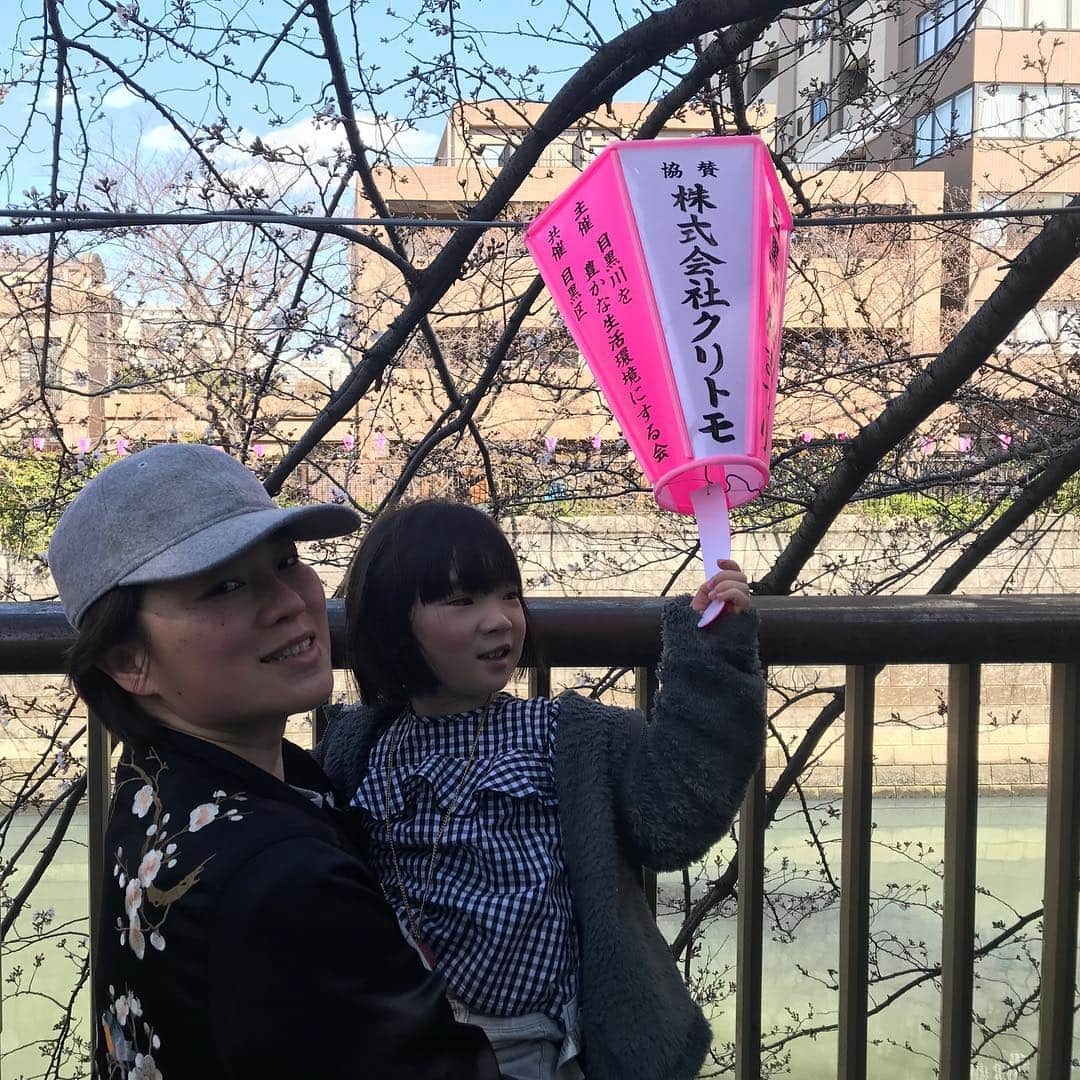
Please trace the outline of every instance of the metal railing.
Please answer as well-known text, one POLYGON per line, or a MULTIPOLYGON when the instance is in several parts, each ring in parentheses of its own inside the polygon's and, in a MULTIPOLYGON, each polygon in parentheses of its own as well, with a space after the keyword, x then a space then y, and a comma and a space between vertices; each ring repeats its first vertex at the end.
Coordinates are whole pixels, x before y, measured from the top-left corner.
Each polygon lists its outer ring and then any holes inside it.
MULTIPOLYGON (((1037 1080, 1066 1080, 1070 1072, 1076 973, 1078 873, 1080 857, 1080 742, 1078 738, 1080 631, 1080 597, 760 598, 762 659, 766 664, 846 666, 840 897, 838 1078, 860 1080, 867 1076, 867 1044, 872 770, 875 678, 884 665, 899 663, 948 664, 940 1076, 961 1080, 971 1075, 972 1008, 975 947, 975 862, 980 666, 985 663, 1050 663, 1049 748, 1038 1066, 1037 1080)), ((530 689, 546 693, 555 668, 611 667, 635 668, 638 704, 648 713, 655 687, 661 601, 632 599, 534 599, 530 605, 537 651, 531 658, 530 689)), ((739 824, 736 1034, 736 1078, 755 1080, 760 1074, 765 830, 769 810, 786 792, 778 787, 767 793, 761 768, 747 793, 739 824)), ((0 674, 58 673, 70 632, 56 604, 0 605, 0 674)), ((99 729, 89 740, 89 770, 91 911, 96 910, 104 860, 102 841, 109 785, 108 744, 99 729)), ((329 607, 336 665, 340 663, 345 614, 339 601, 329 607)))

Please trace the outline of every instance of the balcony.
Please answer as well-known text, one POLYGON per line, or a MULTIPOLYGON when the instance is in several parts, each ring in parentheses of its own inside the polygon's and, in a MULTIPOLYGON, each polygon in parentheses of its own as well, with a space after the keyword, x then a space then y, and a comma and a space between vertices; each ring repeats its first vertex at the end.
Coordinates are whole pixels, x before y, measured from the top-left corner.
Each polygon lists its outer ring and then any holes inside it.
MULTIPOLYGON (((1070 1074, 1076 972, 1080 770, 1079 710, 1080 597, 1002 597, 760 598, 762 658, 769 665, 844 665, 846 669, 841 855, 836 1075, 843 1080, 861 1080, 868 1075, 869 935, 875 680, 885 665, 904 663, 948 664, 943 916, 940 966, 928 960, 932 979, 941 983, 939 1070, 949 1080, 970 1077, 975 933, 978 731, 982 663, 1050 664, 1049 749, 1040 973, 1037 1078, 1063 1080, 1070 1074)), ((761 769, 746 798, 738 823, 738 858, 708 887, 738 891, 734 1075, 742 1080, 759 1077, 762 1051, 762 981, 765 843, 768 827, 814 751, 804 740, 769 791, 761 769)), ((631 599, 536 599, 531 602, 534 629, 545 664, 531 668, 531 691, 547 692, 553 668, 606 667, 635 669, 637 702, 648 712, 655 686, 660 601, 631 599)), ((56 604, 13 604, 0 607, 0 674, 45 674, 59 672, 70 630, 56 604)), ((103 731, 91 729, 88 760, 89 843, 91 910, 95 909, 104 858, 102 836, 108 801, 108 746, 103 731)), ((344 629, 342 603, 333 602, 330 619, 338 663, 344 629)), ((677 934, 674 949, 696 928, 685 923, 677 934)))

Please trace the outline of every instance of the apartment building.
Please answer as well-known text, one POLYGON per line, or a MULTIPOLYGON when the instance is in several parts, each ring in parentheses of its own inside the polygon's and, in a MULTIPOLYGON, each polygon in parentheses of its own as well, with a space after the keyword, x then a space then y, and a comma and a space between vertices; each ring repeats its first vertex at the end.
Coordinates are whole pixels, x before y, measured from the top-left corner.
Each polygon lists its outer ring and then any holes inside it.
MULTIPOLYGON (((1061 207, 1080 191, 1080 0, 926 0, 893 6, 878 1, 826 0, 804 18, 782 20, 777 36, 752 61, 747 87, 757 100, 776 109, 777 146, 804 172, 826 167, 873 171, 884 166, 942 177, 947 207, 975 210, 1061 207)), ((1024 222, 984 222, 973 229, 974 248, 959 268, 959 281, 946 283, 946 301, 969 313, 988 296, 999 281, 1008 257, 1026 243, 1043 221, 1037 218, 1024 222)), ((1077 348, 1080 344, 1076 297, 1080 297, 1080 276, 1071 273, 1017 330, 1016 341, 1030 349, 1077 348)))
MULTIPOLYGON (((937 348, 940 338, 941 246, 918 224, 886 230, 808 230, 799 238, 802 272, 790 276, 784 326, 794 334, 816 335, 860 326, 895 335, 919 351, 937 348)), ((545 439, 580 448, 618 434, 561 326, 554 308, 545 301, 526 320, 514 375, 483 410, 485 429, 506 443, 545 439), (560 367, 556 376, 545 370, 550 363, 560 367)), ((541 102, 461 102, 452 109, 433 164, 384 172, 378 177, 391 214, 442 220, 461 216, 487 187, 544 108, 541 102)), ((446 295, 431 319, 452 366, 474 364, 485 355, 514 301, 537 272, 516 231, 490 230, 481 241, 468 271, 446 295)), ((630 137, 649 111, 646 104, 617 103, 586 117, 551 143, 506 210, 508 219, 529 220, 570 185, 581 170, 610 140, 630 137)), ((832 168, 814 175, 815 197, 819 204, 904 213, 940 211, 945 196, 942 175, 911 170, 866 173, 832 168)), ((392 444, 407 443, 435 424, 446 400, 439 373, 431 368, 426 349, 419 340, 393 379, 394 429, 384 431, 392 444)), ((359 250, 355 268, 354 300, 358 319, 373 337, 390 324, 408 296, 397 270, 359 250)), ((826 392, 810 407, 805 400, 782 402, 777 430, 831 432, 851 426, 852 404, 826 392)), ((665 126, 660 138, 714 135, 713 116, 689 111, 665 126)), ((446 229, 402 230, 412 257, 422 266, 448 236, 446 229)), ((772 105, 751 105, 751 117, 768 140, 773 139, 772 105)), ((366 210, 362 191, 357 191, 359 213, 366 210)))

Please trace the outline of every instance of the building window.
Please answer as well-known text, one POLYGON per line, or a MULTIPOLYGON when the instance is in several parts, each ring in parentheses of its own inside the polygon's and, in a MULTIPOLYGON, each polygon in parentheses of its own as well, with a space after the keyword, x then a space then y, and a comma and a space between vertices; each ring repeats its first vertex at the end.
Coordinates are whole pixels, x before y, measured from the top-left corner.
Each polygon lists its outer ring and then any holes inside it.
POLYGON ((1002 139, 1064 139, 1080 125, 1080 85, 990 84, 978 88, 978 134, 983 137, 1002 139))
POLYGON ((972 131, 972 89, 968 88, 938 104, 930 111, 916 118, 914 126, 915 145, 914 150, 914 161, 919 163, 953 149, 959 144, 970 138, 972 131))
POLYGON ((980 15, 980 24, 993 27, 1012 28, 1080 29, 1080 0, 985 0, 980 15))
MULTIPOLYGON (((20 388, 24 390, 39 387, 41 357, 45 341, 44 336, 35 336, 32 340, 23 336, 19 353, 19 376, 20 388)), ((45 379, 46 383, 55 384, 59 382, 60 370, 59 358, 60 338, 50 336, 45 379)))
POLYGON ((823 95, 815 96, 811 101, 811 126, 815 126, 820 123, 826 118, 828 110, 827 98, 823 95))
POLYGON ((917 63, 922 63, 942 50, 959 35, 965 32, 971 20, 973 9, 973 0, 943 0, 940 3, 919 15, 917 22, 917 63))
POLYGON ((811 28, 811 41, 820 41, 826 39, 829 35, 829 23, 828 16, 831 4, 830 0, 826 0, 816 11, 812 17, 811 28))
POLYGON ((1022 347, 1026 352, 1080 354, 1080 309, 1075 302, 1059 302, 1041 305, 1025 314, 1009 336, 1009 342, 1022 347))

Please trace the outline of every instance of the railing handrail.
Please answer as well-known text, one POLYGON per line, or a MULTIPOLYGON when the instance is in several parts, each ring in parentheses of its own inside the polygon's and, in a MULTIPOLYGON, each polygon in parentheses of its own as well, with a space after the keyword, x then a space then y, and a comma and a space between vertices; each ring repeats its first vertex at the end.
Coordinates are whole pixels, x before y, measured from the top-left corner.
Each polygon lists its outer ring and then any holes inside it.
MULTIPOLYGON (((761 615, 761 656, 766 664, 860 664, 903 663, 1069 662, 1080 658, 1080 594, 1044 596, 1004 596, 756 597, 755 605, 761 615)), ((650 666, 658 660, 660 616, 664 601, 656 598, 625 597, 537 598, 528 599, 533 636, 541 655, 525 659, 554 667, 650 666)), ((57 602, 0 603, 0 674, 52 674, 64 671, 63 655, 74 636, 57 602)), ((345 622, 344 602, 331 600, 329 607, 335 666, 343 666, 345 622)))

